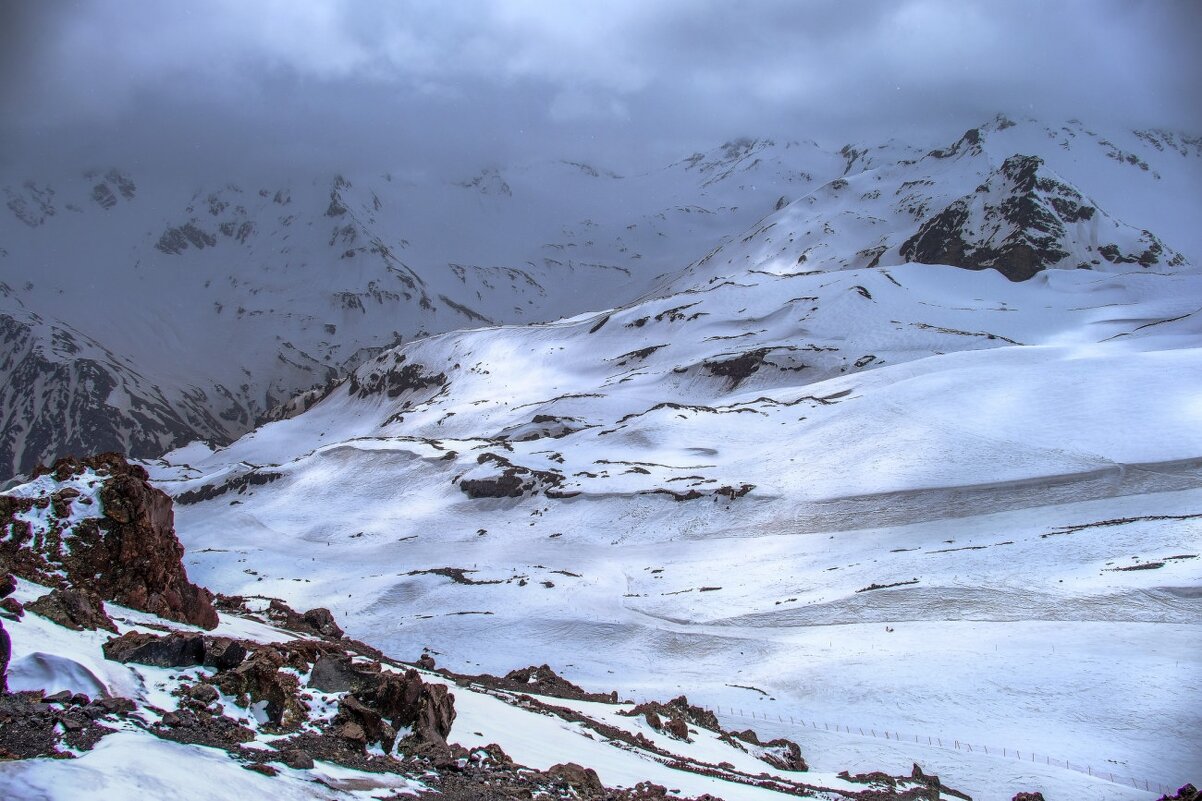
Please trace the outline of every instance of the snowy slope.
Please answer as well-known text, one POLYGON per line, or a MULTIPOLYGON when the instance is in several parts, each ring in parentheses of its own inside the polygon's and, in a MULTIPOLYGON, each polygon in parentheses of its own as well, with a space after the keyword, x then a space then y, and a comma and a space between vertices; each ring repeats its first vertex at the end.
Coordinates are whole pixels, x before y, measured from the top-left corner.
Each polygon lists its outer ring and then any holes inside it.
MULTIPOLYGON (((786 205, 634 304, 542 325, 498 327, 435 336, 377 356, 293 418, 270 423, 216 453, 198 445, 167 456, 154 472, 176 499, 191 574, 225 592, 260 592, 332 608, 353 634, 376 644, 423 643, 455 667, 500 671, 545 660, 575 679, 651 697, 683 687, 710 705, 1013 748, 1168 784, 1188 781, 1202 758, 1192 733, 1202 721, 1187 700, 1202 690, 1199 554, 1202 550, 1202 276, 1166 235, 1155 263, 1099 258, 1084 270, 1073 260, 1111 244, 1129 254, 1145 229, 1119 221, 1088 185, 1073 186, 1046 161, 1016 196, 1068 216, 1066 199, 1087 198, 1100 228, 1061 224, 1056 246, 1074 258, 1042 256, 1041 271, 1021 282, 988 268, 904 263, 903 246, 929 220, 985 182, 987 197, 1006 182, 1006 163, 964 137, 958 154, 929 154, 822 186, 786 205), (895 195, 905 175, 926 175, 911 201, 895 195), (892 193, 862 200, 878 174, 892 193), (926 208, 901 225, 909 201, 926 208)), ((978 798, 1005 799, 1035 784, 1051 796, 1149 798, 1063 770, 896 743, 815 735, 806 739, 815 763, 829 768, 852 753, 877 764, 932 755, 947 781, 978 798)), ((1033 226, 1017 218, 998 240, 983 210, 954 234, 988 248, 1033 226)))
POLYGON ((1079 121, 1057 126, 998 118, 952 142, 922 146, 894 141, 825 149, 812 142, 744 138, 647 173, 625 173, 579 162, 551 160, 440 176, 413 169, 341 176, 296 176, 289 180, 196 176, 195 189, 114 170, 47 176, 6 176, 1 190, 8 213, 0 213, 0 311, 26 349, 38 352, 39 369, 3 372, 15 395, 37 401, 6 404, 1 462, 7 475, 85 444, 90 451, 117 448, 150 457, 195 437, 221 444, 286 411, 280 406, 301 391, 324 385, 382 348, 426 334, 496 323, 538 322, 628 301, 724 244, 751 237, 731 258, 778 272, 865 266, 904 260, 1000 267, 1022 278, 1047 261, 1063 267, 1199 263, 1202 247, 1194 222, 1201 212, 1202 157, 1198 139, 1166 132, 1093 132, 1079 121), (139 374, 147 389, 110 393, 108 386, 131 384, 120 372, 56 347, 47 330, 73 328, 139 374), (748 227, 784 205, 791 211, 757 227, 748 227), (43 437, 33 431, 74 431, 75 437, 43 437), (22 321, 34 313, 49 329, 22 321))
MULTIPOLYGON (((55 398, 72 393, 108 417, 89 431, 90 449, 131 448, 135 454, 156 455, 165 449, 123 420, 145 399, 147 427, 171 433, 175 445, 196 437, 224 443, 296 393, 322 384, 378 349, 419 335, 491 323, 543 320, 626 300, 641 293, 657 275, 679 267, 770 210, 783 194, 796 195, 840 168, 842 161, 814 144, 738 141, 647 174, 625 176, 580 162, 548 161, 456 177, 416 172, 297 178, 283 184, 215 183, 211 176, 196 176, 200 190, 108 169, 33 181, 19 175, 1 189, 7 209, 0 216, 0 311, 13 318, 30 311, 52 326, 71 327, 131 364, 155 389, 153 394, 112 397, 83 389, 92 366, 56 350, 48 389, 17 372, 5 375, 20 393, 45 393, 32 421, 26 409, 10 408, 0 460, 9 475, 76 446, 67 437, 24 448, 24 426, 87 429, 93 421, 55 398), (188 419, 188 436, 176 433, 176 418, 188 419)), ((45 335, 16 322, 44 353, 55 349, 45 335)), ((104 368, 101 383, 121 383, 121 377, 104 368)))
MULTIPOLYGON (((330 722, 349 692, 325 689, 316 665, 282 668, 295 681, 304 721, 273 726, 263 708, 220 690, 224 666, 115 659, 104 646, 119 635, 201 634, 199 630, 109 603, 115 631, 72 631, 32 611, 4 623, 14 645, 7 679, 10 693, 67 694, 45 703, 63 719, 80 718, 76 706, 98 711, 91 701, 129 699, 128 709, 99 721, 109 731, 93 743, 60 743, 59 757, 0 760, 0 788, 12 799, 74 799, 82 793, 111 800, 169 795, 183 799, 240 799, 248 793, 276 798, 377 798, 384 790, 407 797, 464 797, 437 793, 442 778, 465 767, 433 769, 415 745, 373 746, 363 754, 343 750, 330 722), (308 768, 287 763, 297 735, 317 753, 308 768), (260 755, 269 772, 246 771, 248 752, 260 755), (245 735, 231 741, 214 735, 240 726, 245 735)), ((830 801, 855 797, 866 786, 830 772, 788 770, 767 760, 781 744, 748 742, 698 724, 688 726, 686 740, 654 726, 628 701, 603 702, 545 696, 534 686, 525 693, 422 668, 419 682, 449 689, 454 715, 449 737, 488 784, 489 761, 502 752, 518 764, 505 772, 510 783, 522 784, 550 798, 579 797, 530 770, 554 772, 554 766, 570 763, 590 768, 607 787, 632 788, 646 782, 672 788, 673 797, 772 799, 795 797, 799 791, 830 801)), ((336 638, 316 638, 274 626, 262 612, 266 599, 250 599, 260 612, 225 613, 208 638, 233 638, 245 650, 260 647, 324 649, 327 654, 345 646, 336 638)), ((28 606, 47 588, 22 580, 13 599, 28 606)), ((377 671, 398 676, 415 667, 378 655, 377 671)), ((894 784, 899 792, 925 784, 904 775, 894 784)), ((662 793, 628 796, 662 800, 662 793)))

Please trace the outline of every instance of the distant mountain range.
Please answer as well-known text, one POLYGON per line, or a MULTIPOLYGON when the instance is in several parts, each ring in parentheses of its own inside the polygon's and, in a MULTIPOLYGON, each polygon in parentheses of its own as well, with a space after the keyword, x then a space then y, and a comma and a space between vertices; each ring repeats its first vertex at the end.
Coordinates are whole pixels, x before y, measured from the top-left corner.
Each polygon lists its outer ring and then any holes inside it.
POLYGON ((1186 270, 1202 250, 1196 225, 1202 140, 1164 132, 1094 133, 1077 121, 1059 126, 1000 118, 939 148, 923 148, 896 142, 825 150, 814 143, 740 139, 645 174, 627 175, 583 163, 551 160, 454 176, 390 173, 323 177, 299 176, 277 187, 197 175, 195 192, 115 169, 81 172, 66 179, 17 176, 1 188, 7 212, 0 212, 0 334, 4 343, 0 397, 0 474, 11 475, 63 454, 115 450, 149 458, 194 439, 224 445, 264 421, 291 413, 310 399, 388 346, 459 328, 543 321, 628 302, 687 274, 701 274, 719 256, 752 264, 789 257, 797 271, 859 268, 913 261, 993 268, 1018 281, 1048 267, 1108 270, 1131 263, 1150 269, 1186 270))

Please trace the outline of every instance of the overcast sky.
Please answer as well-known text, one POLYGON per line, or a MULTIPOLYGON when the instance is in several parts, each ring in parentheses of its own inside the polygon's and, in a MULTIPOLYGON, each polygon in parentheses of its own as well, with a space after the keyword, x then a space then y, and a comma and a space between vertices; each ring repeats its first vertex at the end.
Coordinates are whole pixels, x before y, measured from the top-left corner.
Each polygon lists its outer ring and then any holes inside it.
POLYGON ((507 0, 0 0, 0 165, 34 174, 45 165, 121 165, 136 171, 197 170, 396 169, 407 165, 482 166, 547 155, 597 159, 617 167, 668 160, 740 135, 812 138, 828 145, 885 138, 899 131, 954 133, 1002 112, 1047 118, 1164 126, 1202 132, 1202 3, 1191 0, 887 0, 722 0, 507 0))

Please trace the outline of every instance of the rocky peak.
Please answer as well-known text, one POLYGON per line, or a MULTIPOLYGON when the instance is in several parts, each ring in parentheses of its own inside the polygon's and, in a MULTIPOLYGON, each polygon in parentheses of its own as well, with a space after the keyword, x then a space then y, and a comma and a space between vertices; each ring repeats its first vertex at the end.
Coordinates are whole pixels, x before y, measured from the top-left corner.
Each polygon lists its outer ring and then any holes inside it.
MULTIPOLYGON (((968 269, 996 269, 1012 281, 1024 281, 1049 268, 1095 268, 1103 265, 1103 259, 1113 264, 1132 263, 1147 267, 1163 262, 1170 268, 1184 263, 1184 258, 1164 246, 1153 234, 1116 223, 1112 225, 1097 225, 1102 212, 1078 190, 1048 172, 1041 157, 1016 153, 1005 160, 972 194, 961 197, 930 218, 900 248, 900 256, 908 261, 959 266, 968 269), (1114 237, 1114 242, 1096 243, 1100 237, 1114 237)), ((976 148, 980 138, 971 131, 954 147, 970 142, 976 148)))

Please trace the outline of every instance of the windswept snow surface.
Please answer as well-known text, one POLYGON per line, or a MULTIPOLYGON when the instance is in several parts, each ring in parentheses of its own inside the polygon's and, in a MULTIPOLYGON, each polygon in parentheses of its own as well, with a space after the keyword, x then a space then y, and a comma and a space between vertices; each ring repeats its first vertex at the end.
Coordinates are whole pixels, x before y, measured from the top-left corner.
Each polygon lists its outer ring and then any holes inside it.
MULTIPOLYGON (((544 661, 589 687, 660 699, 682 691, 706 705, 1032 752, 1140 781, 1139 791, 1053 766, 883 740, 790 729, 817 770, 901 768, 917 760, 978 799, 1008 799, 1019 790, 1042 789, 1048 797, 1149 798, 1143 780, 1175 786, 1197 777, 1202 674, 1202 280, 1194 269, 1049 270, 1018 284, 991 270, 887 262, 872 268, 759 257, 750 240, 723 249, 638 304, 545 325, 489 328, 434 337, 380 355, 302 415, 262 427, 224 450, 170 454, 153 472, 174 497, 190 576, 216 590, 279 595, 296 605, 328 605, 350 634, 396 652, 429 647, 450 667, 497 672, 544 661), (431 570, 461 567, 463 581, 431 570)), ((787 241, 797 218, 788 206, 766 221, 787 241)))

